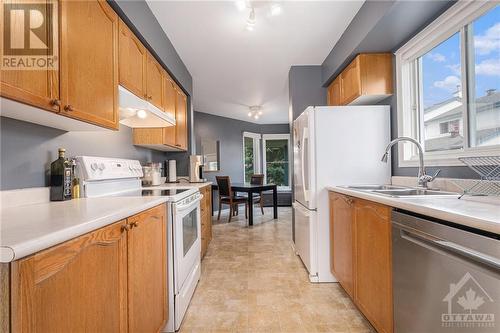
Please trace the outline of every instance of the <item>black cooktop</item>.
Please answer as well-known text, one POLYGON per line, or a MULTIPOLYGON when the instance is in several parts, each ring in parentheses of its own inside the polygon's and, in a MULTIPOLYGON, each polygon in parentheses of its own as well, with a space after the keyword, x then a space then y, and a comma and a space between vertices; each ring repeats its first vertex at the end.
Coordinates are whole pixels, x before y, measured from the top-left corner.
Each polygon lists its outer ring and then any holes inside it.
POLYGON ((183 192, 188 191, 188 189, 149 189, 147 190, 143 189, 142 192, 142 196, 171 196, 182 193, 183 192))

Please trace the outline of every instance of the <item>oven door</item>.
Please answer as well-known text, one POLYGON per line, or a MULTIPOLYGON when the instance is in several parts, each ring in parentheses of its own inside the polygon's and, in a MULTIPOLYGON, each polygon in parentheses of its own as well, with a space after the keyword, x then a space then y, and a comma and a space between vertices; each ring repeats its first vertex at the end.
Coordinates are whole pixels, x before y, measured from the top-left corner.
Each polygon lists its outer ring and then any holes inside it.
POLYGON ((174 239, 174 281, 176 294, 181 290, 187 278, 194 268, 200 263, 201 257, 201 241, 200 206, 201 194, 197 193, 191 202, 187 203, 184 200, 178 203, 173 203, 174 239))

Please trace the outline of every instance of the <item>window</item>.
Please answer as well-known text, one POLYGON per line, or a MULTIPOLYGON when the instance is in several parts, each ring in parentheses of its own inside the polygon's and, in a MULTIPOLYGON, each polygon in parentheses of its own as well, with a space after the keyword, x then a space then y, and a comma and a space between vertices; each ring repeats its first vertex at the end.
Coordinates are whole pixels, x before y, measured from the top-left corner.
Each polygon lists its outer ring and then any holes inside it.
POLYGON ((266 183, 272 183, 278 185, 279 188, 284 189, 290 189, 291 177, 289 165, 289 134, 263 134, 263 150, 264 148, 263 160, 265 180, 266 183))
POLYGON ((244 175, 244 182, 250 182, 252 174, 260 173, 260 143, 261 135, 256 133, 244 132, 243 135, 243 153, 244 175))
MULTIPOLYGON (((425 149, 427 163, 433 165, 460 165, 457 157, 489 155, 500 152, 500 7, 493 2, 478 2, 460 1, 396 52, 398 90, 398 136, 409 136, 419 140, 425 149)), ((399 161, 400 166, 412 166, 416 164, 418 151, 411 145, 405 144, 400 146, 399 161)))

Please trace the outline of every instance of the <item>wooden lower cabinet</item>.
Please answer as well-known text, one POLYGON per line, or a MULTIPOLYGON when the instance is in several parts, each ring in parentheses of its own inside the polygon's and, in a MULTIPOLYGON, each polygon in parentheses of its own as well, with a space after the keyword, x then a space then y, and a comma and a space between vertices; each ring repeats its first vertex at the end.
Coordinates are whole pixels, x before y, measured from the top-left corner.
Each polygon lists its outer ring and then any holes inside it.
POLYGON ((128 267, 128 327, 130 332, 158 332, 166 323, 168 310, 167 295, 167 252, 167 238, 166 211, 165 206, 162 205, 128 218, 127 222, 131 229, 128 233, 128 245, 127 249, 128 267))
POLYGON ((336 276, 342 286, 351 297, 356 305, 379 333, 393 333, 392 264, 391 225, 391 207, 365 200, 351 197, 330 191, 330 242, 332 263, 331 264, 332 273, 336 276))
POLYGON ((166 265, 166 206, 161 205, 127 220, 123 220, 22 259, 10 263, 11 332, 104 332, 158 332, 167 320, 166 265))
POLYGON ((388 333, 393 331, 392 275, 391 220, 391 207, 364 200, 356 199, 354 203, 355 268, 355 302, 379 333, 388 333))
POLYGON ((331 269, 332 273, 337 279, 349 296, 354 297, 354 269, 353 258, 354 254, 353 225, 353 199, 337 193, 330 192, 330 231, 331 265, 331 269))
POLYGON ((201 257, 203 258, 207 251, 209 244, 212 239, 212 215, 211 210, 212 204, 211 193, 211 185, 208 185, 200 188, 200 193, 204 196, 200 204, 201 222, 201 257))
POLYGON ((13 263, 11 267, 12 332, 127 332, 127 234, 124 228, 126 221, 121 221, 116 223, 13 263))

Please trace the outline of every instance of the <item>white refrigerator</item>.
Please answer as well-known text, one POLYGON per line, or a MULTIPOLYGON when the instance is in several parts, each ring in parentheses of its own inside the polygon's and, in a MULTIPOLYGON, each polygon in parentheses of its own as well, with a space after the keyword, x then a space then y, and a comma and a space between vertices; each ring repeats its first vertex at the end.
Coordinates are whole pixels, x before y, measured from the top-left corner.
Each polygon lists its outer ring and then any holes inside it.
POLYGON ((390 180, 390 164, 381 162, 381 157, 390 139, 390 106, 341 106, 339 107, 309 107, 293 122, 294 176, 294 193, 295 199, 293 205, 295 220, 295 249, 308 271, 311 282, 337 282, 330 269, 330 246, 328 186, 363 184, 387 184, 390 180))

